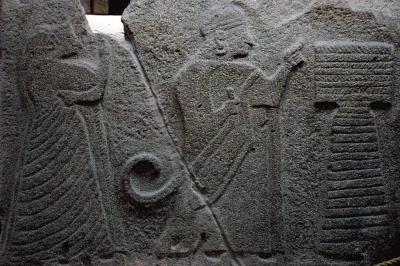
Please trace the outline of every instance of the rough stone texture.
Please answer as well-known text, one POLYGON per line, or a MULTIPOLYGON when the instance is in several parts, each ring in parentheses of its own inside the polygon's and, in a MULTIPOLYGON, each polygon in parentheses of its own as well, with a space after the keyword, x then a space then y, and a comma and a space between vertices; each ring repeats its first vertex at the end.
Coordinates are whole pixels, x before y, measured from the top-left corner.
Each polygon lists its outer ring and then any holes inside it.
POLYGON ((80 0, 80 2, 82 6, 87 14, 91 14, 92 13, 91 0, 80 0))
POLYGON ((0 31, 0 80, 1 178, 0 183, 1 265, 371 265, 400 255, 400 92, 399 30, 400 4, 396 1, 244 1, 134 0, 122 16, 127 40, 93 33, 88 26, 79 0, 20 1, 2 0, 1 4, 0 31))

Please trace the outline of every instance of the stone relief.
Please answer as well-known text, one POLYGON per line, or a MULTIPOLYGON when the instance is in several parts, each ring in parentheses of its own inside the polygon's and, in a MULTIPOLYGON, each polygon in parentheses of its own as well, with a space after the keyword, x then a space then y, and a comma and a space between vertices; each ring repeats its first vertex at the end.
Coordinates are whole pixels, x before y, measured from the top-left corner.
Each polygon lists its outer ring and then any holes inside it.
POLYGON ((320 246, 321 252, 346 259, 361 259, 370 241, 375 240, 385 241, 389 232, 389 217, 384 176, 382 172, 382 159, 383 155, 379 150, 379 141, 375 119, 372 110, 378 108, 386 109, 391 107, 393 84, 393 46, 383 43, 350 43, 333 43, 317 44, 315 48, 316 56, 314 80, 319 100, 332 101, 337 104, 337 110, 331 123, 330 149, 331 153, 326 176, 327 190, 320 246))
POLYGON ((1 13, 0 47, 2 63, 0 96, 3 106, 0 112, 2 140, 2 167, 0 219, 1 223, 0 265, 371 265, 400 256, 400 183, 398 176, 400 162, 399 51, 398 24, 391 14, 382 19, 379 14, 383 4, 361 4, 357 1, 286 1, 274 4, 270 1, 174 1, 144 0, 132 1, 122 18, 125 27, 126 41, 91 32, 87 27, 80 1, 56 1, 27 3, 13 0, 4 0, 1 13), (19 120, 9 120, 13 113, 19 120))
POLYGON ((114 198, 108 179, 112 173, 100 169, 108 159, 102 148, 104 141, 100 102, 103 96, 108 74, 108 64, 103 61, 108 52, 101 50, 95 51, 94 58, 88 58, 79 40, 70 25, 62 25, 58 28, 46 27, 40 28, 37 33, 28 40, 25 51, 21 59, 20 69, 22 94, 30 116, 24 134, 24 151, 21 155, 14 187, 14 198, 8 220, 9 232, 4 237, 3 251, 12 254, 11 261, 27 261, 34 263, 54 258, 54 254, 60 254, 64 259, 68 260, 84 250, 109 254, 113 252, 116 232, 112 215, 113 211, 108 201, 114 198))
POLYGON ((277 164, 274 157, 276 143, 271 142, 270 132, 277 129, 277 109, 290 71, 304 61, 300 51, 300 44, 287 54, 286 62, 271 77, 249 62, 235 60, 246 58, 254 45, 252 36, 248 33, 244 15, 240 10, 231 6, 221 6, 217 5, 206 11, 201 31, 204 41, 195 56, 177 73, 175 87, 180 112, 178 116, 182 118, 182 132, 177 134, 182 138, 182 150, 193 171, 199 190, 216 213, 215 215, 230 238, 229 242, 233 251, 266 254, 271 252, 272 231, 270 233, 271 214, 265 206, 270 206, 269 192, 275 178, 270 168, 277 164), (237 211, 233 213, 229 210, 229 205, 238 198, 242 200, 234 205, 237 211), (249 228, 264 228, 262 234, 249 228), (253 197, 258 198, 257 202, 252 202, 253 197))

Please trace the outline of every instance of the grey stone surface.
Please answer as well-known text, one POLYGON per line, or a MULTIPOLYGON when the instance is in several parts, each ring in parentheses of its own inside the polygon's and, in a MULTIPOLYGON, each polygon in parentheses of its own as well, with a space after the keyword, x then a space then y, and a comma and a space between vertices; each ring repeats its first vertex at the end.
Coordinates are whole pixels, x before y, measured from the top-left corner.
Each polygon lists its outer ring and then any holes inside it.
POLYGON ((91 2, 91 0, 82 0, 80 1, 82 6, 84 9, 85 13, 90 14, 92 13, 91 2))
POLYGON ((400 256, 400 64, 399 57, 400 3, 396 1, 288 1, 134 0, 121 17, 125 27, 126 40, 93 33, 88 26, 79 0, 20 1, 2 0, 0 15, 0 144, 1 175, 0 184, 0 265, 369 265, 400 256))

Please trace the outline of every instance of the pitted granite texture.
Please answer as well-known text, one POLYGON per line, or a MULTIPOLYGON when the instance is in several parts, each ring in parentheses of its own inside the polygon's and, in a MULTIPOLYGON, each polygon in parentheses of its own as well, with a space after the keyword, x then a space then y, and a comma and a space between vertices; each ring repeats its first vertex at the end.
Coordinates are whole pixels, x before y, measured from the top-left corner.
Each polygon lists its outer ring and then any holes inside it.
POLYGON ((396 1, 318 1, 208 0, 192 1, 132 0, 122 16, 125 38, 92 32, 86 20, 80 0, 35 1, 1 0, 0 5, 0 159, 1 163, 0 196, 0 265, 370 265, 400 256, 400 3, 396 1))

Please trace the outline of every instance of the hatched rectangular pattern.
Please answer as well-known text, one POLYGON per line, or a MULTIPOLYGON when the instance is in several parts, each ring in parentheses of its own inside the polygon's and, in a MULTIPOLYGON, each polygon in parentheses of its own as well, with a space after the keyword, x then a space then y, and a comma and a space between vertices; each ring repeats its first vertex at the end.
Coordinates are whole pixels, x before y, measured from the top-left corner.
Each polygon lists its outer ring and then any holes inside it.
POLYGON ((315 63, 314 80, 317 92, 317 100, 338 102, 338 107, 332 120, 329 148, 330 152, 325 179, 326 191, 322 215, 319 247, 321 252, 329 256, 349 259, 357 261, 362 259, 362 255, 369 242, 379 239, 383 239, 387 236, 389 223, 387 202, 385 192, 384 174, 382 170, 382 155, 379 150, 378 129, 369 105, 373 101, 391 101, 393 78, 393 49, 391 45, 380 43, 348 43, 320 43, 315 46, 315 63))
POLYGON ((389 100, 392 92, 393 80, 393 46, 385 43, 360 43, 356 42, 336 43, 332 43, 320 42, 315 47, 315 63, 314 80, 317 91, 317 99, 328 101, 346 101, 361 100, 372 101, 389 100))

